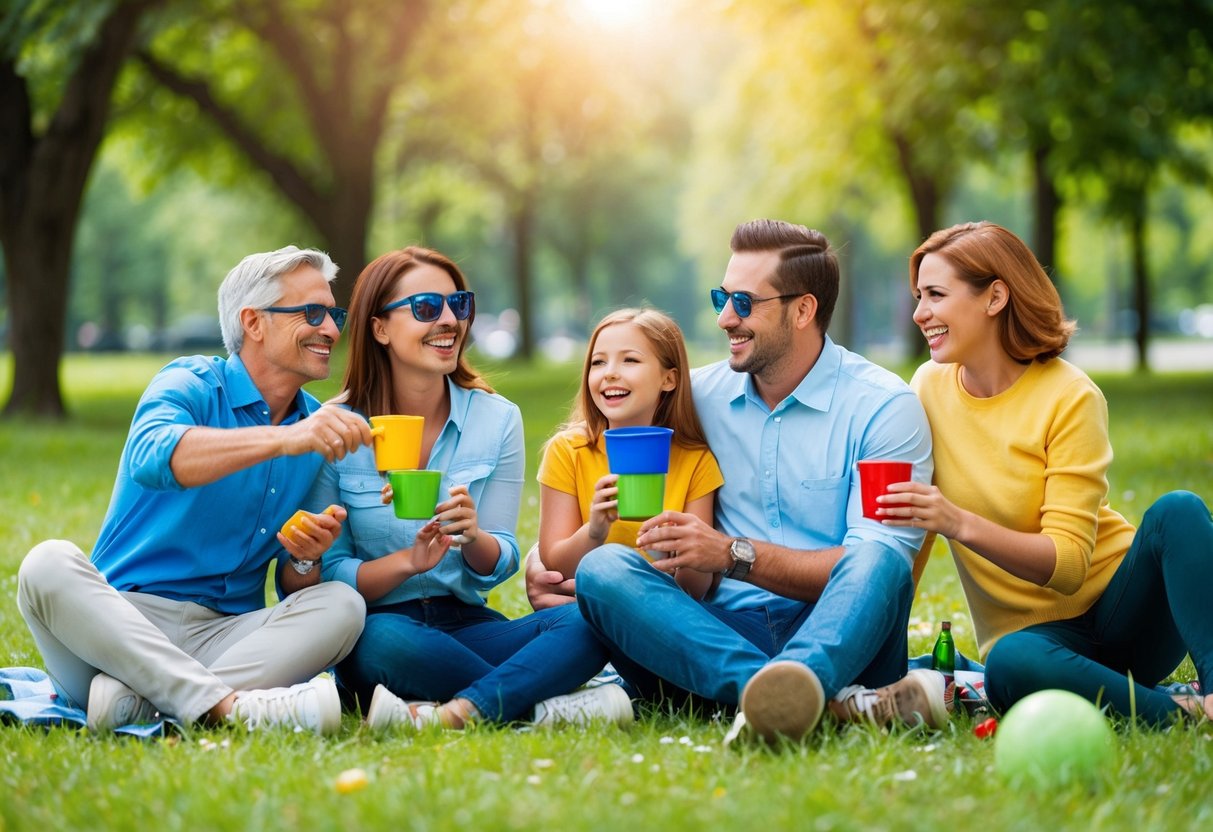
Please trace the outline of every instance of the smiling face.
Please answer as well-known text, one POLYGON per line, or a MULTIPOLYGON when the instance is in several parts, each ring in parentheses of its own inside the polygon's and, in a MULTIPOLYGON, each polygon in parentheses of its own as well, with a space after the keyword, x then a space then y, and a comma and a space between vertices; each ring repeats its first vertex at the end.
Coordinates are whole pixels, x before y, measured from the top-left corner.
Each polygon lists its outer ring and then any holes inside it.
MULTIPOLYGON (((787 313, 787 303, 782 300, 770 300, 752 304, 751 314, 745 318, 738 316, 730 299, 718 316, 717 323, 728 335, 730 348, 729 364, 734 371, 762 376, 772 374, 786 360, 792 341, 792 326, 787 313)), ((778 252, 771 251, 735 252, 730 259, 721 287, 730 293, 743 292, 754 298, 771 298, 780 294, 771 282, 780 261, 778 252)))
POLYGON ((917 295, 918 301, 913 318, 926 338, 932 359, 938 363, 969 363, 976 357, 995 349, 1000 350, 996 312, 992 315, 991 303, 994 284, 976 292, 972 286, 960 278, 952 264, 942 254, 930 253, 922 259, 918 272, 917 295))
POLYGON ((663 392, 673 390, 677 384, 676 371, 662 366, 651 343, 642 330, 632 323, 616 323, 601 329, 592 347, 586 383, 592 402, 606 418, 610 427, 647 426, 653 424, 653 417, 663 392))
MULTIPOLYGON (((326 379, 329 375, 331 351, 340 334, 331 316, 326 314, 320 326, 312 326, 307 322, 305 312, 293 313, 261 313, 265 318, 264 344, 261 353, 267 365, 282 373, 297 379, 300 385, 310 381, 326 379)), ((281 283, 283 294, 274 305, 284 307, 314 304, 332 307, 335 301, 328 281, 317 268, 305 264, 282 276, 281 283)))
POLYGON ((392 363, 428 374, 447 375, 454 371, 457 365, 460 347, 466 337, 468 322, 457 320, 444 298, 457 290, 454 279, 443 269, 424 262, 404 273, 387 303, 391 303, 422 292, 438 292, 444 299, 441 314, 437 320, 428 323, 416 320, 410 305, 404 305, 372 319, 372 332, 378 342, 387 346, 392 363))

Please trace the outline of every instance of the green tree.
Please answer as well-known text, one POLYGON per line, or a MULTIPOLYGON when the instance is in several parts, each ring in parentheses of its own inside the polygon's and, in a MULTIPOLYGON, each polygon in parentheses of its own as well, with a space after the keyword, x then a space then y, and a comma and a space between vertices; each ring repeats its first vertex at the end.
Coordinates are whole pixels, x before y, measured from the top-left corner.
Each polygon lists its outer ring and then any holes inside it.
POLYGON ((4 414, 29 413, 60 419, 65 413, 57 369, 63 352, 72 242, 87 179, 109 118, 112 88, 136 38, 140 19, 153 4, 151 0, 87 4, 61 4, 32 1, 7 3, 0 15, 0 243, 3 247, 10 314, 13 384, 4 414))
POLYGON ((161 162, 166 168, 187 154, 208 153, 204 142, 214 134, 200 127, 198 116, 207 121, 311 223, 343 272, 335 288, 339 304, 348 300, 353 281, 367 261, 366 248, 378 176, 376 154, 385 131, 392 95, 409 79, 426 70, 410 61, 416 44, 423 39, 435 4, 421 0, 370 0, 353 4, 339 0, 210 0, 180 7, 177 18, 138 57, 149 75, 161 86, 189 104, 153 99, 168 139, 159 146, 173 148, 161 162))

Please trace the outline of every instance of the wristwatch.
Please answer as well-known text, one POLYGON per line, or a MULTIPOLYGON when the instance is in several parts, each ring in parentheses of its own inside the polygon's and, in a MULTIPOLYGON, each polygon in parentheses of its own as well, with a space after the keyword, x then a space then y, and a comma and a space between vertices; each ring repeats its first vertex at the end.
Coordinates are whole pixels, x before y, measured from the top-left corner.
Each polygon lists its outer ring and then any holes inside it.
POLYGON ((733 565, 724 572, 724 577, 740 580, 745 580, 755 560, 756 552, 752 542, 745 538, 734 538, 729 547, 729 552, 733 559, 733 565))
POLYGON ((314 569, 320 565, 322 559, 308 560, 299 559, 289 554, 289 562, 291 567, 300 575, 309 575, 314 569))

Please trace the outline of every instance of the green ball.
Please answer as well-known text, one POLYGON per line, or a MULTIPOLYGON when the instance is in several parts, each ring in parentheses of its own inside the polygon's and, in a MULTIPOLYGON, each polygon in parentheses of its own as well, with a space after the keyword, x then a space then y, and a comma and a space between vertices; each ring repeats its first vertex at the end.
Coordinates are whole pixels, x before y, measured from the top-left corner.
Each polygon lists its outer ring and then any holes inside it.
POLYGON ((1073 693, 1060 690, 1045 690, 1027 696, 1012 707, 999 724, 995 736, 995 769, 1005 780, 1043 787, 1079 782, 1092 784, 1115 763, 1115 743, 1113 733, 1107 721, 1095 705, 1073 693))

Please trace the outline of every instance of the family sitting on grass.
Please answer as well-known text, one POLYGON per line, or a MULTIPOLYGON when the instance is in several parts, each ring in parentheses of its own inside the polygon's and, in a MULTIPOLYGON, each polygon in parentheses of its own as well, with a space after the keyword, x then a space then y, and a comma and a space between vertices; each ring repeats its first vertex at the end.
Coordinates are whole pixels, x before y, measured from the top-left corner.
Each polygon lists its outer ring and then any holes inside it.
POLYGON ((629 309, 609 314, 592 333, 575 410, 543 452, 539 541, 526 562, 527 594, 536 612, 512 621, 486 605, 487 593, 520 568, 516 529, 525 467, 521 415, 477 374, 465 356, 476 304, 461 269, 437 251, 414 247, 382 255, 358 276, 349 312, 333 305, 334 265, 325 254, 292 247, 244 258, 219 287, 219 312, 228 358, 181 357, 160 371, 137 404, 110 506, 91 558, 69 541, 45 540, 19 568, 18 603, 60 696, 99 731, 155 719, 334 732, 344 706, 361 710, 371 728, 632 721, 634 700, 691 702, 737 712, 727 738, 801 739, 823 719, 943 726, 950 710, 942 673, 907 669, 907 626, 916 583, 936 534, 948 538, 971 611, 991 704, 1001 711, 1036 690, 1060 687, 1152 724, 1213 716, 1213 699, 1165 694, 1156 686, 1190 653, 1204 691, 1213 678, 1213 629, 1201 598, 1213 581, 1213 522, 1201 498, 1183 491, 1161 497, 1136 530, 1108 505, 1107 402, 1085 374, 1059 357, 1074 330, 1050 281, 1022 240, 991 222, 960 225, 934 233, 910 258, 910 286, 931 355, 909 385, 826 335, 840 285, 837 258, 823 235, 802 226, 760 219, 737 227, 722 285, 710 292, 730 358, 691 372, 679 327, 660 311, 629 309), (604 431, 651 424, 674 430, 663 512, 642 523, 619 519, 617 477, 608 472, 604 431), (424 416, 420 467, 443 472, 433 519, 398 520, 372 453, 371 416, 424 416), (857 463, 870 458, 911 462, 911 480, 892 485, 876 520, 862 514, 857 463), (348 318, 350 349, 341 393, 323 405, 301 388, 330 374, 330 354, 348 318), (263 579, 273 561, 281 601, 266 608, 263 579), (300 506, 308 512, 294 535, 277 531, 300 506), (608 661, 623 683, 601 682, 608 661))

